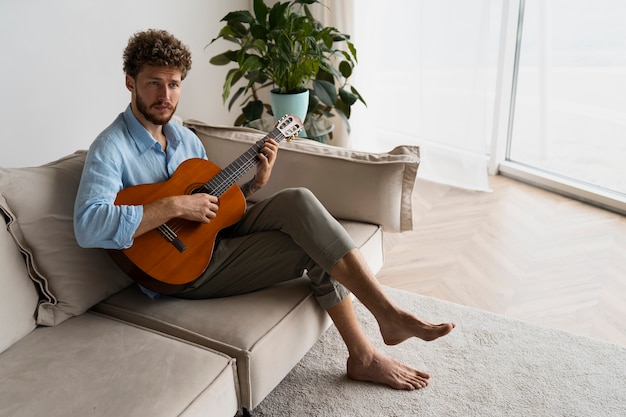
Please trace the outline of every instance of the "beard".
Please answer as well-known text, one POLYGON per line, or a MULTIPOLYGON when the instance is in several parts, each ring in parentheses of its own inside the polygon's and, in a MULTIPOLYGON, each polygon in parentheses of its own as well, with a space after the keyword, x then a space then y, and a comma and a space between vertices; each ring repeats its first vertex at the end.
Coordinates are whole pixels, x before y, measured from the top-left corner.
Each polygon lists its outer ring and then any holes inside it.
POLYGON ((176 110, 177 106, 173 106, 168 103, 168 106, 171 111, 167 114, 154 114, 150 113, 150 108, 154 106, 159 106, 167 103, 161 102, 153 103, 152 105, 148 106, 138 94, 136 97, 136 103, 137 109, 147 121, 156 125, 163 125, 169 122, 173 116, 176 110))

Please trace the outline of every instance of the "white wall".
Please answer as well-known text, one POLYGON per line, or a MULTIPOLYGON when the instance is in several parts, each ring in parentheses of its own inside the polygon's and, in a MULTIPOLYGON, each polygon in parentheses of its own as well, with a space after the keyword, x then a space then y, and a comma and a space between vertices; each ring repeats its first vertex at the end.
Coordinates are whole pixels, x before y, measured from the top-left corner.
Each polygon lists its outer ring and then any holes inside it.
POLYGON ((136 31, 155 28, 168 30, 190 47, 193 58, 192 69, 185 81, 177 115, 184 118, 196 118, 215 124, 231 125, 237 114, 230 114, 221 101, 221 90, 226 68, 209 65, 209 58, 225 49, 225 42, 204 48, 217 34, 223 23, 219 20, 231 10, 248 9, 249 0, 53 0, 0 0, 0 166, 11 167, 40 165, 79 149, 86 149, 97 134, 125 109, 130 97, 125 87, 122 66, 122 52, 130 36, 136 31))

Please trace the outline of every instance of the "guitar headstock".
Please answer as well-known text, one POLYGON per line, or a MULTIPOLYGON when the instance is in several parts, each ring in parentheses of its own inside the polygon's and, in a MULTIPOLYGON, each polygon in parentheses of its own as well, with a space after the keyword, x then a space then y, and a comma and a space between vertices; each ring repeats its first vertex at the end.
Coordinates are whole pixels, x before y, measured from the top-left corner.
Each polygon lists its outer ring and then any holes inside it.
POLYGON ((298 116, 292 114, 288 114, 279 119, 275 127, 277 129, 278 129, 283 136, 287 141, 291 140, 294 136, 298 135, 302 130, 302 122, 298 116))

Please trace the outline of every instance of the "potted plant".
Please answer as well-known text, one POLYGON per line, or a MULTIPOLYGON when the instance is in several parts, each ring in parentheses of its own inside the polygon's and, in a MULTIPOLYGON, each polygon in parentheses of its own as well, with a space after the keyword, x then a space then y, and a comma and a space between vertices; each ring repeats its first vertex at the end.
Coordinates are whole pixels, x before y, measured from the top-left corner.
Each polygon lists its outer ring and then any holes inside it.
MULTIPOLYGON (((343 119, 348 131, 351 106, 358 101, 366 104, 361 95, 347 82, 357 62, 357 52, 348 35, 341 33, 334 27, 326 27, 312 15, 308 5, 321 2, 317 0, 295 0, 277 3, 269 8, 263 0, 254 0, 253 13, 247 10, 230 12, 221 20, 227 23, 209 45, 221 38, 238 46, 214 56, 210 61, 213 65, 226 65, 234 63, 236 66, 228 71, 224 83, 222 96, 224 103, 230 98, 228 105, 229 110, 240 99, 242 112, 235 121, 234 125, 242 125, 261 118, 265 113, 274 114, 272 106, 264 101, 260 91, 269 87, 275 94, 290 95, 298 93, 308 93, 308 103, 305 117, 309 122, 317 118, 327 118, 336 115, 343 119)), ((279 118, 283 114, 275 114, 279 118)))

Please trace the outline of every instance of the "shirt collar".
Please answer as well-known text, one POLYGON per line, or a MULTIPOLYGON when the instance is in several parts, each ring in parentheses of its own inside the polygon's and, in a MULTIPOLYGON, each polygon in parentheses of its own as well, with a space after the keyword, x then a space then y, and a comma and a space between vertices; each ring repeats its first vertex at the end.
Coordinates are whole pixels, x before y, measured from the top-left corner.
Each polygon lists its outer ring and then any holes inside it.
MULTIPOLYGON (((138 120, 132 111, 130 103, 123 114, 123 117, 129 132, 140 152, 143 153, 150 149, 158 145, 158 149, 161 149, 160 145, 143 126, 138 120)), ((176 149, 181 141, 177 131, 170 125, 174 122, 170 121, 167 124, 163 125, 163 130, 168 142, 168 148, 176 149)))

